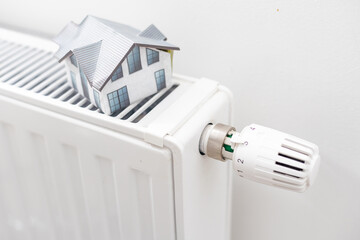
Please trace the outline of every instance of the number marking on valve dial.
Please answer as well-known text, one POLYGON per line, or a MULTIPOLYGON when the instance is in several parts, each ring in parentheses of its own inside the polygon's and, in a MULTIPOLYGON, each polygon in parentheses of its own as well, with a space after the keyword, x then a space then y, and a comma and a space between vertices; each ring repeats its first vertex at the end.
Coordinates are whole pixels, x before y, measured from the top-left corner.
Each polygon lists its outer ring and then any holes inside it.
POLYGON ((242 163, 243 165, 244 161, 244 160, 239 158, 240 159, 237 159, 238 164, 239 163, 242 163))

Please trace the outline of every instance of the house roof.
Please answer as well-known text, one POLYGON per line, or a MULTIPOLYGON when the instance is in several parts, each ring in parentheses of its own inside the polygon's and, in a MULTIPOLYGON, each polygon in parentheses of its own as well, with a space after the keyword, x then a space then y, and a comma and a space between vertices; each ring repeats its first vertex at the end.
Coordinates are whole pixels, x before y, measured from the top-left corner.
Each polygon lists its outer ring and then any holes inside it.
POLYGON ((91 85, 98 90, 101 91, 112 74, 125 58, 135 45, 150 47, 167 50, 178 50, 180 49, 176 46, 166 42, 166 37, 152 24, 142 32, 132 27, 122 24, 88 15, 79 25, 71 22, 53 39, 60 46, 55 56, 61 61, 73 53, 77 60, 80 67, 83 71, 91 85))

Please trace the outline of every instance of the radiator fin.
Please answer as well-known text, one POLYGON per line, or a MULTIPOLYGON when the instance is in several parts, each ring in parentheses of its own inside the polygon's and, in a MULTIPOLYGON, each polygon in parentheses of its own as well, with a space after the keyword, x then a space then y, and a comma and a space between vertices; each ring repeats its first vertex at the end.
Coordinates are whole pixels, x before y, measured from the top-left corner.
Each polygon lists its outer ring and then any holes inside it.
POLYGON ((152 191, 152 182, 150 177, 142 172, 134 170, 135 174, 136 187, 137 193, 138 211, 139 227, 138 232, 141 233, 141 239, 145 239, 152 240, 156 239, 154 235, 154 212, 153 214, 154 209, 152 208, 153 204, 152 191), (149 216, 147 219, 141 218, 141 216, 149 216))
POLYGON ((22 185, 21 176, 17 170, 19 169, 16 164, 16 159, 18 159, 18 152, 16 149, 15 128, 11 125, 7 123, 0 123, 0 184, 1 194, 0 198, 2 203, 4 214, 0 218, 4 217, 3 223, 4 221, 8 231, 7 234, 11 237, 8 239, 27 239, 31 234, 29 218, 25 204, 24 195, 24 186, 22 185))
MULTIPOLYGON (((31 133, 31 138, 33 149, 37 162, 35 166, 38 169, 33 169, 36 175, 38 175, 39 184, 42 188, 41 196, 43 200, 43 211, 47 212, 48 214, 45 226, 47 226, 47 230, 49 233, 48 239, 57 239, 57 236, 61 236, 61 227, 62 222, 58 220, 60 219, 61 213, 59 201, 56 190, 54 175, 54 170, 52 167, 47 150, 47 144, 45 138, 41 135, 37 133, 31 133)), ((31 158, 28 157, 28 162, 31 158)))
POLYGON ((99 168, 101 177, 101 181, 102 195, 104 199, 104 204, 105 208, 107 228, 108 228, 111 239, 123 239, 120 231, 121 227, 120 220, 120 209, 118 204, 119 200, 118 198, 119 196, 116 185, 116 175, 114 167, 114 163, 112 160, 101 157, 97 157, 97 161, 99 168))

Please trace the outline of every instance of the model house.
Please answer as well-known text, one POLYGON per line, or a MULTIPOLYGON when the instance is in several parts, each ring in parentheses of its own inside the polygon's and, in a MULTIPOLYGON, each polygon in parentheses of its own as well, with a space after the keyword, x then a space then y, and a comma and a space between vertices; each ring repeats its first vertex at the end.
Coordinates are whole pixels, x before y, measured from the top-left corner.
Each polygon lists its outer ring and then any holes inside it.
POLYGON ((129 26, 117 23, 92 16, 87 16, 79 25, 71 22, 59 33, 54 40, 59 46, 59 50, 54 54, 60 61, 65 61, 69 67, 68 78, 71 85, 79 92, 105 113, 109 115, 114 115, 120 112, 128 106, 133 103, 157 92, 166 87, 171 86, 172 66, 172 60, 173 50, 179 50, 179 48, 167 42, 165 36, 152 24, 142 32, 129 26))

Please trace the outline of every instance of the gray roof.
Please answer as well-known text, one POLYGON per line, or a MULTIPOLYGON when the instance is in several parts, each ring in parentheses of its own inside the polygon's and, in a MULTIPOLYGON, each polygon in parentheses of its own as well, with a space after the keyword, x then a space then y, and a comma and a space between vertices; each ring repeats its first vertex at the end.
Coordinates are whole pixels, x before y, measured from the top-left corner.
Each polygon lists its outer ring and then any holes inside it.
POLYGON ((139 32, 139 36, 143 37, 157 40, 161 40, 166 41, 166 37, 157 29, 155 25, 151 24, 150 26, 140 33, 139 32))
POLYGON ((53 39, 60 47, 55 55, 60 62, 73 53, 77 60, 80 67, 83 71, 91 85, 98 90, 102 90, 106 83, 110 78, 112 74, 125 58, 135 45, 150 47, 167 50, 179 50, 179 48, 165 41, 166 37, 152 24, 142 32, 132 27, 92 16, 88 16, 78 25, 71 22, 53 39))

